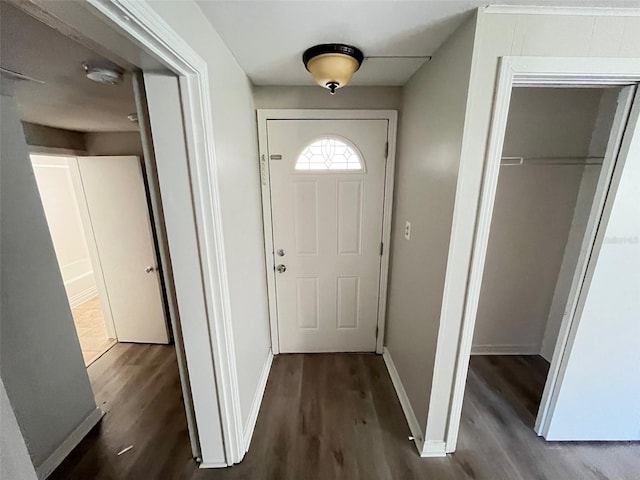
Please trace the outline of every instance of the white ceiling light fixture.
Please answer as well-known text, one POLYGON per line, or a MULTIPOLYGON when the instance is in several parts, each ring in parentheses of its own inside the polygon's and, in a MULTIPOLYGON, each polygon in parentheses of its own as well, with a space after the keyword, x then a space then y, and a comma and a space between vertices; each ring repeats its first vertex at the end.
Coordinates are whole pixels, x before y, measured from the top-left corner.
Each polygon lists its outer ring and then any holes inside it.
POLYGON ((306 50, 303 55, 303 63, 318 85, 328 89, 332 95, 335 94, 336 90, 345 86, 350 80, 352 76, 360 67, 364 59, 364 56, 361 50, 353 46, 343 44, 332 43, 316 45, 306 50))
POLYGON ((123 82, 123 72, 117 68, 100 66, 95 66, 87 63, 83 63, 83 67, 86 73, 87 78, 98 83, 109 85, 117 85, 123 82))

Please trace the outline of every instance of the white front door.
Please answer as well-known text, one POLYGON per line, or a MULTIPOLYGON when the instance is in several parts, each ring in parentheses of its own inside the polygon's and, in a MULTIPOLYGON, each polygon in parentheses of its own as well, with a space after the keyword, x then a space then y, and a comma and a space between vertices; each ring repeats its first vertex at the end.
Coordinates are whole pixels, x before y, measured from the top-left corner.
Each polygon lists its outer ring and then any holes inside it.
POLYGON ((267 120, 274 256, 275 265, 278 333, 281 352, 374 352, 376 344, 383 222, 384 190, 388 120, 267 120))
POLYGON ((79 170, 92 228, 95 239, 118 342, 168 343, 169 339, 165 317, 155 249, 140 159, 134 156, 114 156, 110 157, 78 157, 79 170))

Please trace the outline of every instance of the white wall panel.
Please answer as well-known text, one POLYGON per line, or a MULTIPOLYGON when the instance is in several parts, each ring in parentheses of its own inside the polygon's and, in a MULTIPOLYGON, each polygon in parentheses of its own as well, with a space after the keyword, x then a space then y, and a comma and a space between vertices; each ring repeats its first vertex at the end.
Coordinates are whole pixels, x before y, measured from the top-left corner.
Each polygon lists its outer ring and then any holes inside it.
POLYGON ((337 320, 338 328, 357 328, 359 319, 360 287, 360 277, 337 277, 337 320))
POLYGON ((362 200, 363 189, 362 180, 357 181, 338 181, 337 186, 337 193, 338 197, 337 206, 337 213, 338 223, 337 227, 338 241, 338 255, 357 255, 361 254, 361 247, 363 220, 362 210, 363 208, 363 198, 362 200))

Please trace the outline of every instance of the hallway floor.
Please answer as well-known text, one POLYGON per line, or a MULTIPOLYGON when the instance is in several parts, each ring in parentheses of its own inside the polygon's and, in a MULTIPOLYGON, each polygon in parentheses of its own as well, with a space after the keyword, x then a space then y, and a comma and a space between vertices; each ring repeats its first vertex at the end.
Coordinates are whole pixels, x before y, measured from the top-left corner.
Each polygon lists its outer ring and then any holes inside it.
POLYGON ((72 314, 86 367, 90 365, 114 345, 118 341, 109 337, 105 327, 104 318, 99 297, 87 301, 72 309, 72 314))
POLYGON ((284 355, 275 357, 250 450, 241 464, 225 469, 199 470, 191 456, 173 346, 117 344, 88 369, 98 403, 108 414, 52 475, 51 479, 170 479, 325 480, 426 479, 440 480, 625 479, 640 479, 640 445, 627 443, 599 444, 572 444, 548 443, 537 437, 530 427, 533 406, 541 393, 540 385, 544 380, 546 363, 529 357, 472 357, 457 453, 444 458, 420 459, 415 449, 401 408, 381 357, 376 355, 344 354, 284 355), (134 447, 119 457, 118 452, 130 445, 134 447))

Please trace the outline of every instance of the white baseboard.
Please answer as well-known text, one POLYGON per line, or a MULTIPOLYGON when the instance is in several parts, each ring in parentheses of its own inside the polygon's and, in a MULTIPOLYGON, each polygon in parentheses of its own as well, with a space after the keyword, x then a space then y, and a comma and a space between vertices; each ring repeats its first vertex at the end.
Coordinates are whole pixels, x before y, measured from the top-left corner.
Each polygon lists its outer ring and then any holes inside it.
POLYGON ((201 469, 222 468, 226 468, 228 465, 224 462, 202 462, 199 464, 199 468, 201 469))
POLYGON ((423 437, 422 430, 409 401, 408 397, 388 349, 384 346, 383 353, 383 358, 404 413, 417 449, 421 456, 423 453, 423 437))
POLYGON ((97 288, 93 286, 78 293, 74 295, 69 297, 69 304, 72 309, 77 307, 83 303, 94 298, 98 295, 97 288))
POLYGON ((80 424, 56 449, 53 453, 36 468, 37 474, 39 479, 46 479, 62 462, 99 421, 103 418, 104 412, 96 407, 80 424))
POLYGON ((473 345, 471 349, 471 355, 539 355, 541 352, 541 346, 536 344, 524 344, 520 345, 473 345))
POLYGON ((273 354, 271 349, 269 349, 267 357, 263 367, 252 405, 251 410, 244 429, 244 436, 245 454, 249 449, 255 427, 261 403, 263 398, 273 359, 273 354))
POLYGON ((442 457, 446 457, 446 443, 443 441, 428 441, 424 443, 423 448, 420 454, 421 457, 425 458, 442 457))

